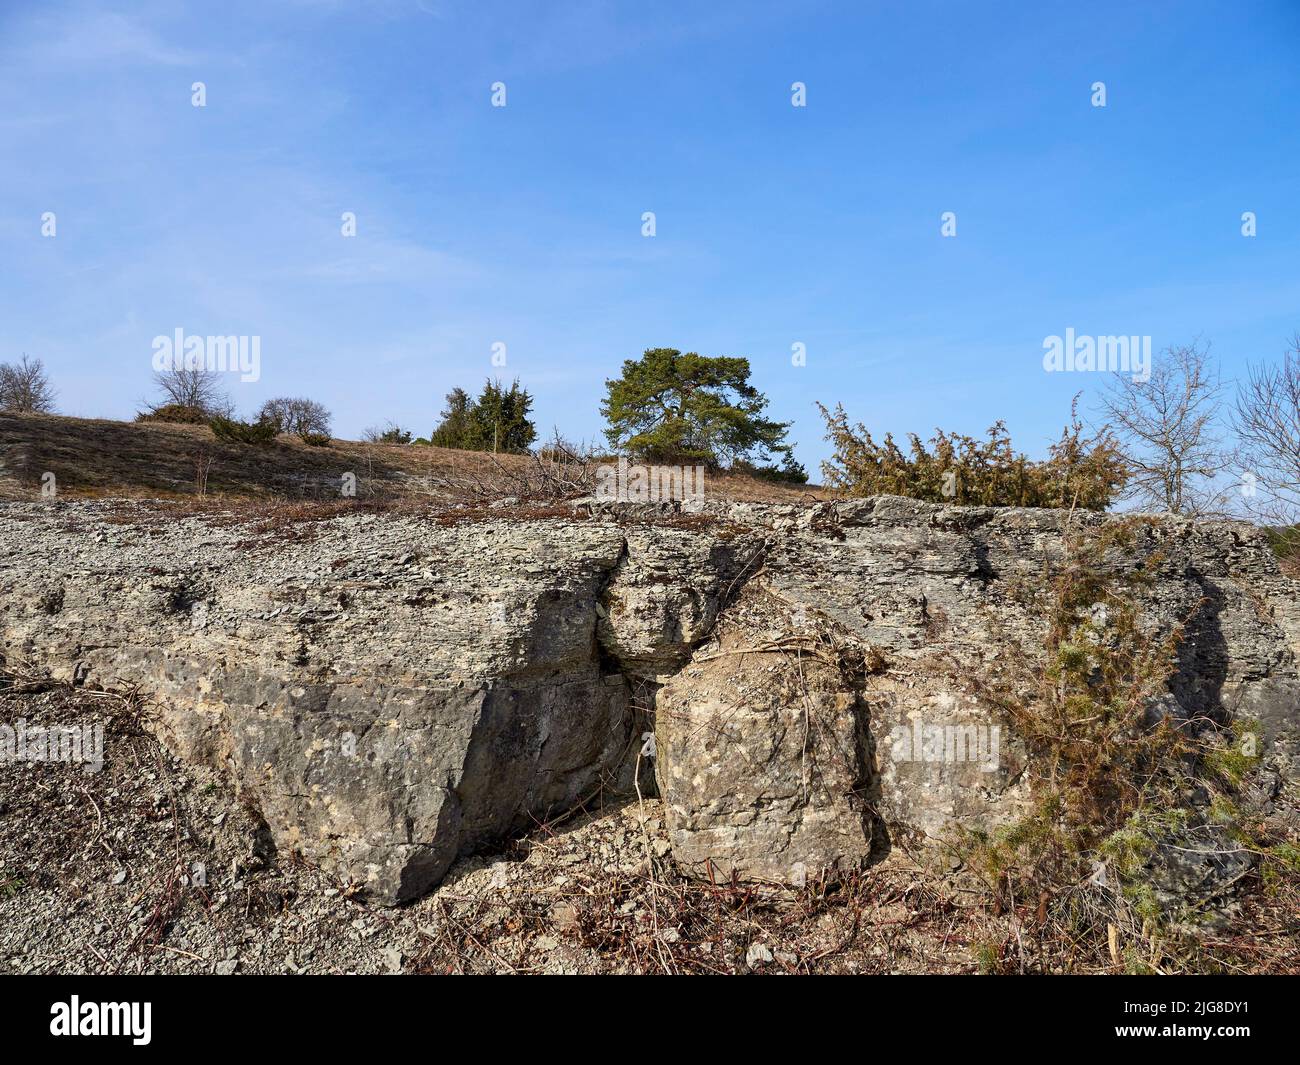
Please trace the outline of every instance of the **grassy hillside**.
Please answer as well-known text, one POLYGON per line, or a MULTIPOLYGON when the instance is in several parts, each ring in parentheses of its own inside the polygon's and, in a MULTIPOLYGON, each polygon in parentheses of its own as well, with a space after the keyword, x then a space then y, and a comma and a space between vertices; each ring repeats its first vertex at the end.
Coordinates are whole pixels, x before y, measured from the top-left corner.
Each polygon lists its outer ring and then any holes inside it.
MULTIPOLYGON (((208 427, 0 413, 0 497, 29 499, 39 494, 44 473, 54 473, 60 498, 114 497, 193 498, 201 494, 218 499, 338 499, 344 474, 355 474, 357 498, 420 496, 451 499, 489 495, 518 495, 537 467, 532 458, 430 447, 335 440, 327 447, 312 447, 288 435, 263 448, 218 440, 208 427), (200 490, 201 470, 207 470, 206 485, 200 490)), ((708 477, 705 492, 718 498, 796 503, 821 497, 817 487, 778 485, 739 474, 708 477)))

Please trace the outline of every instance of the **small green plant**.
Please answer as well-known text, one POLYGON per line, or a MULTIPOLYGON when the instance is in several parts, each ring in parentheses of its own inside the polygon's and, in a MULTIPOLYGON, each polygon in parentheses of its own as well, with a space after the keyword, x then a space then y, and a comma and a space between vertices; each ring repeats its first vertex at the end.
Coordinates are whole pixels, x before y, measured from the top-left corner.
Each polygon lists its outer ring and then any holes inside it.
POLYGON ((1121 891, 1140 919, 1153 925, 1161 924, 1165 917, 1161 903, 1155 891, 1144 875, 1144 868, 1156 853, 1160 844, 1188 826, 1190 812, 1180 807, 1158 809, 1153 806, 1133 811, 1124 823, 1103 839, 1097 847, 1097 853, 1105 859, 1118 882, 1121 891))
POLYGON ((1127 947, 1122 953, 1124 975, 1137 976, 1154 975, 1155 971, 1147 960, 1133 947, 1127 947))
POLYGON ((1002 970, 1003 966, 1001 946, 993 940, 979 940, 973 944, 972 951, 978 973, 982 975, 998 975, 1002 970))
POLYGON ((1285 841, 1262 848, 1261 875, 1266 889, 1275 894, 1282 888, 1293 888, 1300 880, 1300 845, 1292 841, 1285 841))
POLYGON ((1262 751, 1262 740, 1259 721, 1239 718, 1232 722, 1231 742, 1209 748, 1203 755, 1203 766, 1209 774, 1231 789, 1239 788, 1253 768, 1259 764, 1262 751))

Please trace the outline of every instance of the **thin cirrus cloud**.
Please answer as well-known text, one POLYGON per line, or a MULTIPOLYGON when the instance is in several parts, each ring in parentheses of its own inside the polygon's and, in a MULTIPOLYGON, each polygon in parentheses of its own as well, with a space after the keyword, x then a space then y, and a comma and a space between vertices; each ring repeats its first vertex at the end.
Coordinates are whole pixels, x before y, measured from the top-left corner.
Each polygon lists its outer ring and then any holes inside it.
POLYGON ((201 52, 168 42, 163 36, 129 15, 116 12, 102 11, 79 14, 73 19, 51 17, 38 19, 33 27, 33 38, 26 41, 26 49, 33 58, 39 56, 42 67, 60 66, 83 71, 90 67, 117 66, 124 64, 139 64, 173 67, 192 66, 201 60, 201 52))

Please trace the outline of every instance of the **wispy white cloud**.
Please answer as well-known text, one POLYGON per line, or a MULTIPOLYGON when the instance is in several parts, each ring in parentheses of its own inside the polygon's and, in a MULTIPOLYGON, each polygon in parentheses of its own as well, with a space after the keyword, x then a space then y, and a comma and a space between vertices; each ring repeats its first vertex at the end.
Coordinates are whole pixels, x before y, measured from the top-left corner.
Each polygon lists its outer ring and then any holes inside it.
POLYGON ((51 65, 79 68, 106 65, 141 64, 177 67, 194 64, 200 57, 196 52, 168 42, 157 32, 130 16, 113 12, 69 13, 56 21, 52 19, 40 23, 46 34, 28 42, 27 52, 47 67, 51 65))
POLYGON ((463 258, 406 241, 380 240, 363 243, 351 242, 358 249, 355 254, 333 256, 300 266, 291 266, 275 272, 278 277, 325 281, 342 284, 389 283, 406 281, 425 285, 454 280, 461 282, 468 281, 482 272, 475 264, 463 258))

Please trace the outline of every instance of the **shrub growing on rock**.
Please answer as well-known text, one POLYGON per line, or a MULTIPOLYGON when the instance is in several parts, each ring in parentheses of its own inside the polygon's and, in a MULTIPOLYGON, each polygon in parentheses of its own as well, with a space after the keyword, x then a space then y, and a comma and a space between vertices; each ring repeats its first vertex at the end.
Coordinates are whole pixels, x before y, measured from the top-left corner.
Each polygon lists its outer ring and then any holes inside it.
POLYGON ((827 424, 827 438, 834 447, 833 459, 822 466, 825 486, 850 496, 895 495, 937 503, 968 505, 1075 508, 1105 511, 1126 481, 1126 464, 1108 428, 1088 435, 1075 412, 1045 461, 1034 461, 1014 450, 1005 425, 999 420, 986 432, 987 440, 937 430, 927 445, 914 433, 905 452, 888 433, 879 444, 863 424, 851 425, 841 405, 833 412, 817 404, 827 424))
POLYGON ((995 913, 1019 900, 1037 903, 1037 925, 1059 922, 1080 946, 1088 942, 1112 963, 1142 972, 1196 948, 1182 933, 1253 863, 1252 850, 1271 868, 1280 858, 1247 837, 1248 817, 1238 803, 1248 794, 1247 779, 1260 762, 1256 723, 1240 718, 1229 726, 1217 716, 1184 709, 1172 692, 1186 631, 1207 608, 1205 601, 1195 603, 1188 616, 1152 628, 1139 605, 1149 598, 1163 558, 1158 551, 1136 570, 1119 563, 1141 533, 1143 519, 1129 519, 1072 535, 1047 603, 1045 654, 1041 661, 1011 655, 990 664, 987 676, 963 676, 973 694, 1003 714, 1029 749, 1033 803, 1027 814, 995 831, 967 832, 958 852, 994 893, 995 913))

